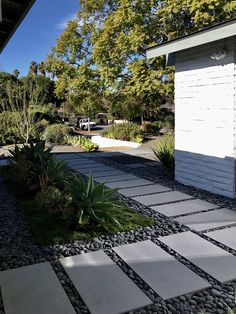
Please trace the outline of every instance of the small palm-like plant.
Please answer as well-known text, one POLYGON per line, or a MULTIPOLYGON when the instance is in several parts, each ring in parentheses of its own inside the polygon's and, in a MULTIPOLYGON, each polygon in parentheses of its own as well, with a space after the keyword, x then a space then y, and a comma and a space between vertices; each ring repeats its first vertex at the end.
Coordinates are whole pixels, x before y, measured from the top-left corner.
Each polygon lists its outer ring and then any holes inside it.
POLYGON ((41 190, 36 196, 36 201, 40 209, 50 214, 60 213, 65 209, 66 205, 66 197, 65 193, 64 193, 55 187, 53 186, 45 187, 44 189, 41 185, 41 190))
POLYGON ((171 172, 174 170, 175 160, 175 149, 174 136, 172 135, 167 135, 157 140, 157 141, 154 147, 153 146, 153 151, 158 160, 162 163, 163 167, 169 172, 171 172))
POLYGON ((95 184, 91 174, 87 182, 79 175, 74 175, 71 180, 70 184, 68 186, 68 190, 71 197, 71 210, 66 213, 65 217, 68 222, 74 222, 77 226, 81 225, 84 226, 100 225, 103 229, 108 230, 113 225, 120 225, 114 215, 114 209, 121 206, 115 201, 114 196, 117 190, 115 189, 108 189, 102 184, 95 184))
POLYGON ((60 189, 64 189, 64 187, 68 185, 71 174, 71 173, 68 167, 65 162, 57 160, 54 156, 51 155, 49 159, 38 164, 34 164, 34 166, 32 170, 32 174, 35 179, 35 180, 41 182, 43 179, 45 183, 46 182, 47 182, 47 186, 54 186, 60 189))

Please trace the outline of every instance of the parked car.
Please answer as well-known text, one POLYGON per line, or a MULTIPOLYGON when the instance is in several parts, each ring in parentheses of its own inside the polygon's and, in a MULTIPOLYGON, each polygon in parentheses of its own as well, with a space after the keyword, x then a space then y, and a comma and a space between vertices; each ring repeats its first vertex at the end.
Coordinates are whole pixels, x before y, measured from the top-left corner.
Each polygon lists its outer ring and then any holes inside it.
POLYGON ((80 119, 78 122, 77 126, 81 129, 84 130, 88 130, 89 126, 90 123, 90 130, 91 129, 97 128, 96 127, 96 122, 90 121, 89 123, 89 119, 87 118, 83 118, 85 119, 80 119))

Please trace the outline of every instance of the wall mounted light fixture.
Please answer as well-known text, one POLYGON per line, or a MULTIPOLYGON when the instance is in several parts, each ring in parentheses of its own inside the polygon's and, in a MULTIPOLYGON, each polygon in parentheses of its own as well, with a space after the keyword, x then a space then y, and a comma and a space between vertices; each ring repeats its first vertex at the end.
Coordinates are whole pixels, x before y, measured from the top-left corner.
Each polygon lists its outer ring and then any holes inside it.
POLYGON ((227 53, 226 49, 222 48, 218 48, 216 49, 215 49, 213 53, 212 53, 210 57, 211 57, 211 59, 218 61, 224 59, 226 57, 227 53))

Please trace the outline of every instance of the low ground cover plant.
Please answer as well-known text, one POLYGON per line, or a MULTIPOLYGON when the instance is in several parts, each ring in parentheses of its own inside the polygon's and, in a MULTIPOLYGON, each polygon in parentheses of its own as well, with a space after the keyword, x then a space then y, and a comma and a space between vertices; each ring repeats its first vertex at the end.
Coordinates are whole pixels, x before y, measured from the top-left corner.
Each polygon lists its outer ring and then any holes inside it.
POLYGON ((175 161, 175 145, 174 136, 172 135, 166 135, 162 137, 157 139, 153 148, 153 151, 158 160, 160 161, 164 168, 167 172, 172 172, 174 171, 175 161))
POLYGON ((112 190, 105 187, 104 184, 96 184, 91 174, 88 180, 83 178, 77 173, 72 172, 65 163, 56 159, 45 146, 45 142, 41 141, 36 144, 25 145, 21 148, 16 147, 15 150, 11 151, 12 156, 8 166, 1 170, 7 184, 15 196, 25 215, 33 233, 39 242, 43 244, 47 244, 60 243, 68 241, 87 239, 101 234, 122 231, 126 231, 146 226, 151 226, 155 224, 153 220, 142 215, 136 212, 117 200, 116 195, 116 190, 112 190), (22 174, 15 176, 11 175, 13 170, 16 174, 22 166, 22 174))
POLYGON ((116 124, 111 126, 108 130, 103 132, 103 136, 106 137, 120 140, 129 141, 133 141, 138 143, 142 143, 144 137, 143 132, 143 131, 140 126, 134 123, 128 122, 129 123, 116 124))
POLYGON ((65 138, 65 143, 72 146, 81 148, 87 152, 91 152, 96 151, 99 149, 99 146, 91 141, 90 139, 82 136, 67 135, 65 138))

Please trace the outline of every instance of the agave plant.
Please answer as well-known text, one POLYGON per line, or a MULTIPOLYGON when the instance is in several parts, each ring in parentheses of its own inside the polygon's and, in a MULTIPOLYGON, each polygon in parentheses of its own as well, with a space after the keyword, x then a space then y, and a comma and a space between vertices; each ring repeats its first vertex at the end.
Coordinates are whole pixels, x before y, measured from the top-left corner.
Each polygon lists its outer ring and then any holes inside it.
POLYGON ((115 201, 114 196, 117 190, 115 189, 109 189, 105 188, 104 184, 95 184, 91 173, 87 182, 78 174, 72 176, 72 178, 68 187, 68 191, 71 197, 71 208, 70 212, 65 215, 66 221, 73 222, 77 225, 85 225, 90 226, 95 224, 100 226, 106 230, 109 230, 109 226, 111 226, 115 224, 118 225, 120 224, 114 216, 114 209, 121 206, 115 201))
POLYGON ((46 148, 46 146, 45 141, 41 140, 35 143, 31 142, 30 141, 29 145, 23 145, 23 147, 19 147, 16 145, 14 149, 15 150, 9 150, 9 151, 11 155, 11 159, 17 162, 22 154, 25 155, 26 161, 29 163, 34 164, 38 164, 50 159, 51 157, 51 152, 52 148, 46 148))

